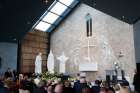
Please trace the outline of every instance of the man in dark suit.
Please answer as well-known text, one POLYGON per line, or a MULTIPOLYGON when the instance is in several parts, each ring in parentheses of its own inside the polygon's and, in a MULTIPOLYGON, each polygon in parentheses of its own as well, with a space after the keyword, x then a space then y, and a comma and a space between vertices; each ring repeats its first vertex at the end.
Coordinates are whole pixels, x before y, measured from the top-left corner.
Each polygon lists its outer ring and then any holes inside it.
POLYGON ((93 92, 91 93, 99 93, 100 91, 100 81, 99 80, 95 80, 95 84, 96 85, 92 86, 92 90, 93 92))
POLYGON ((8 68, 4 75, 5 79, 6 78, 12 77, 12 72, 10 68, 8 68))
POLYGON ((86 78, 84 77, 80 77, 80 80, 74 83, 74 87, 73 88, 75 92, 76 93, 82 93, 82 90, 83 88, 88 86, 86 80, 86 78))
POLYGON ((133 84, 135 88, 135 91, 139 93, 140 93, 140 73, 136 72, 135 73, 133 81, 133 84))

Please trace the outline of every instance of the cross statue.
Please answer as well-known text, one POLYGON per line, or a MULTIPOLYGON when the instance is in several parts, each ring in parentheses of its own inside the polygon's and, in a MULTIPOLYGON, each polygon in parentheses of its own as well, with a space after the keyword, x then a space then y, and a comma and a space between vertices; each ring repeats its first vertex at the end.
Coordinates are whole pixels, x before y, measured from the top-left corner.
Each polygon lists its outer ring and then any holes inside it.
POLYGON ((64 52, 61 53, 63 54, 59 57, 56 58, 60 61, 59 66, 59 72, 61 73, 65 73, 66 71, 65 66, 66 62, 69 58, 65 56, 64 52))

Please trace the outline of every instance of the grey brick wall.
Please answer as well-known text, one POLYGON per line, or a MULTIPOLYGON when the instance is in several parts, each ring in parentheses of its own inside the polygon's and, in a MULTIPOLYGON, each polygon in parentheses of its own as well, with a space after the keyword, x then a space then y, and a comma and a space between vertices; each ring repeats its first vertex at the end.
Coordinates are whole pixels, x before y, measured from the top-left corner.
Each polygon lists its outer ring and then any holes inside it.
POLYGON ((94 79, 100 76, 104 78, 105 78, 105 70, 109 70, 114 68, 112 63, 116 62, 120 63, 126 72, 126 76, 130 77, 131 81, 132 80, 135 67, 135 60, 134 47, 133 30, 133 26, 121 21, 114 18, 95 9, 84 4, 80 4, 82 5, 79 5, 65 21, 61 23, 59 27, 52 33, 51 38, 51 48, 54 54, 55 58, 56 68, 57 72, 59 68, 58 65, 59 61, 56 58, 56 57, 60 56, 62 52, 65 52, 66 56, 70 58, 68 60, 66 65, 66 69, 68 73, 74 73, 78 72, 78 68, 79 64, 84 63, 87 61, 84 59, 87 55, 87 43, 86 30, 86 26, 85 17, 88 12, 91 16, 93 21, 92 23, 93 31, 93 35, 90 39, 90 52, 92 60, 92 62, 97 62, 98 64, 98 71, 96 72, 87 72, 88 75, 89 73, 88 79, 94 79), (119 58, 119 53, 122 52, 123 56, 123 57, 119 58))

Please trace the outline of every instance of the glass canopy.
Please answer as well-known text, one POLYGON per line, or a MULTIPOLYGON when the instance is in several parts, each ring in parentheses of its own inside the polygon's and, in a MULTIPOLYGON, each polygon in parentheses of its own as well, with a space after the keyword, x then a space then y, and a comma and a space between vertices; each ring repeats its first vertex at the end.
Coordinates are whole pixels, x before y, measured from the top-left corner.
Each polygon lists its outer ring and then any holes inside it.
POLYGON ((41 31, 47 32, 51 32, 53 29, 51 28, 54 28, 58 25, 61 20, 62 22, 62 18, 63 20, 64 18, 70 11, 71 10, 80 2, 77 0, 55 0, 53 3, 48 9, 36 23, 33 27, 34 28, 41 31))

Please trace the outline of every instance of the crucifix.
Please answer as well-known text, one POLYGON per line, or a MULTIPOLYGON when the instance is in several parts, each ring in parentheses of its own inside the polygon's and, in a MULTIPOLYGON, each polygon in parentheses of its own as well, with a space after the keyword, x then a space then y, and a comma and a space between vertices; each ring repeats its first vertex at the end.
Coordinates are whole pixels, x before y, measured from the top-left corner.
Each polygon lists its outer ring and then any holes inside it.
POLYGON ((63 54, 59 57, 56 58, 60 61, 59 66, 59 72, 62 73, 66 73, 66 67, 65 69, 66 62, 69 58, 65 56, 64 52, 61 53, 63 54))

